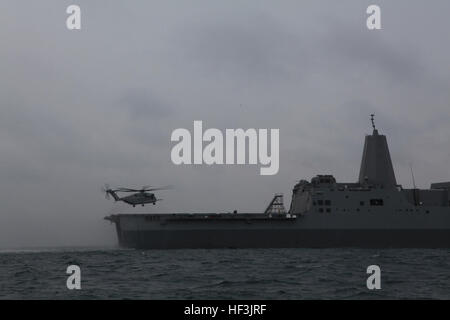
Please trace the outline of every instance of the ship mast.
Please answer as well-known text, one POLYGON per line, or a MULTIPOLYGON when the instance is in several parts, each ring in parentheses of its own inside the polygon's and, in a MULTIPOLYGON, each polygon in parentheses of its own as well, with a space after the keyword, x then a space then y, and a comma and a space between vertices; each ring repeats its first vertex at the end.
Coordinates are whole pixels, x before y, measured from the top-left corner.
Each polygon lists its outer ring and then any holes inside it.
POLYGON ((373 129, 374 130, 376 130, 375 124, 374 120, 375 114, 371 114, 371 121, 373 129))
POLYGON ((371 113, 370 119, 373 130, 372 135, 366 135, 361 163, 359 178, 358 180, 360 184, 368 184, 388 188, 395 188, 397 185, 395 175, 392 164, 386 137, 379 133, 375 125, 375 115, 371 113))

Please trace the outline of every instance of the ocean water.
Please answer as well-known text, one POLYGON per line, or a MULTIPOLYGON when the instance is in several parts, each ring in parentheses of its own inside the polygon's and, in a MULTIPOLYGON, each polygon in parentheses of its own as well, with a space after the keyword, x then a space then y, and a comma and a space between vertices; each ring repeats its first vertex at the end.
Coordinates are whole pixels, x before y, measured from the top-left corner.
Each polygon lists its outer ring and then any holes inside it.
POLYGON ((450 299, 450 249, 385 249, 381 250, 363 249, 271 249, 183 250, 149 250, 145 251, 110 248, 63 248, 59 249, 43 249, 0 251, 0 299, 7 299, 450 299), (74 264, 81 268, 81 290, 68 290, 66 286, 66 267, 74 264), (367 266, 376 264, 381 268, 381 290, 367 290, 367 266))

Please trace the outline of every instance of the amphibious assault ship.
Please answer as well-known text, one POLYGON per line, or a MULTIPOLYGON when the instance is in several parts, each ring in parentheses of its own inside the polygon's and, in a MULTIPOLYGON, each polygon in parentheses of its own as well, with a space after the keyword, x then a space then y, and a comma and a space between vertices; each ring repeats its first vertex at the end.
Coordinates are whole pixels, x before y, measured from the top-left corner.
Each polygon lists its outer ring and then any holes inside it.
POLYGON ((278 248, 307 247, 311 248, 340 247, 384 248, 391 247, 440 248, 450 248, 450 182, 432 183, 430 189, 405 189, 397 183, 392 164, 386 137, 378 132, 372 118, 373 133, 365 137, 364 147, 358 181, 350 183, 337 182, 333 175, 318 175, 309 181, 302 180, 294 186, 289 211, 284 210, 282 195, 276 195, 264 213, 226 213, 122 214, 111 215, 105 218, 115 223, 119 244, 124 247, 147 249, 191 248, 278 248))

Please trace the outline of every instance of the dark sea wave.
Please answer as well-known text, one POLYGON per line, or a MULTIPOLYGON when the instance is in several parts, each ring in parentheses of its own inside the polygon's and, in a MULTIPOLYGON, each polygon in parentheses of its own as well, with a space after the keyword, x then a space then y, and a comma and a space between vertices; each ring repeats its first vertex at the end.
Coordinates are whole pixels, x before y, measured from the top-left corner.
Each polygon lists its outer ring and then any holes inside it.
POLYGON ((136 250, 79 248, 75 249, 52 249, 0 251, 0 299, 7 299, 450 299, 450 250, 398 249, 372 250, 356 249, 290 249, 214 250, 156 250, 142 251, 136 250), (66 286, 66 267, 74 264, 81 267, 81 290, 68 290, 66 286), (381 269, 381 290, 368 290, 366 286, 367 275, 366 270, 369 265, 378 265, 381 269))

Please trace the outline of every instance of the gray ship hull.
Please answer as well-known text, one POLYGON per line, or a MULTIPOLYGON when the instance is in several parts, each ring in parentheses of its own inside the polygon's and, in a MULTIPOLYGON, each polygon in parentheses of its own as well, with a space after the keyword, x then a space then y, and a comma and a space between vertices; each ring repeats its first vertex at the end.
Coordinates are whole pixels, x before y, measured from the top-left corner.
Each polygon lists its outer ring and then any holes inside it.
POLYGON ((213 230, 189 231, 185 230, 169 231, 128 231, 123 233, 120 242, 121 247, 144 249, 195 249, 202 248, 206 249, 225 248, 323 248, 344 247, 367 248, 450 248, 450 230, 433 231, 429 230, 306 230, 302 231, 262 230, 241 230, 235 231, 213 230))
POLYGON ((123 214, 106 217, 115 223, 120 246, 129 248, 148 249, 165 249, 204 248, 208 249, 219 248, 321 248, 344 247, 367 248, 450 248, 450 216, 446 213, 431 215, 418 213, 409 215, 408 226, 404 225, 405 217, 394 216, 390 214, 368 215, 361 214, 350 217, 342 214, 328 215, 285 216, 273 217, 255 214, 219 215, 184 215, 180 214, 168 215, 163 214, 131 215, 123 214))

